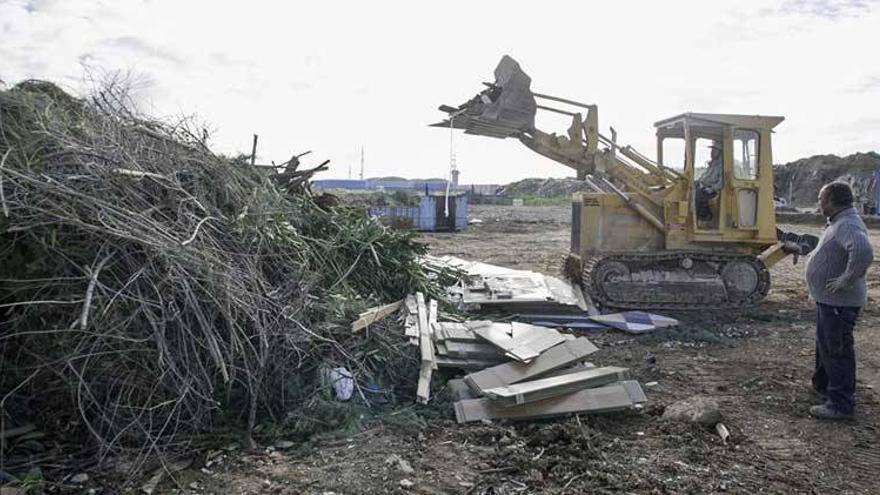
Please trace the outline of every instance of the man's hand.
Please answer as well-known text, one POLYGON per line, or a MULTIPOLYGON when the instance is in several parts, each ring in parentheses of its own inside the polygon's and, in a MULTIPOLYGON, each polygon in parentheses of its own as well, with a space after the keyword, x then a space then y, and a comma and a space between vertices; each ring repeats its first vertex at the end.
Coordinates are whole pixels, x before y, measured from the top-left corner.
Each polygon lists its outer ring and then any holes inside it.
POLYGON ((834 293, 838 292, 843 289, 846 285, 846 281, 841 277, 836 277, 828 280, 825 287, 829 292, 834 293))

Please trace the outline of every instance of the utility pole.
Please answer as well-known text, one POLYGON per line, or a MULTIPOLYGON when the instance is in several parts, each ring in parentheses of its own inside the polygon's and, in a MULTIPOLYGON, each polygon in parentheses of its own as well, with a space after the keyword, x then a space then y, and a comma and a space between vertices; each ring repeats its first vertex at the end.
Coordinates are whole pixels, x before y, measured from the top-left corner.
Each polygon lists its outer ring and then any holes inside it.
POLYGON ((258 136, 259 135, 255 134, 253 136, 253 141, 251 159, 251 166, 255 166, 255 160, 256 152, 257 148, 258 136))
POLYGON ((360 180, 364 181, 364 147, 362 144, 361 148, 360 165, 360 180))

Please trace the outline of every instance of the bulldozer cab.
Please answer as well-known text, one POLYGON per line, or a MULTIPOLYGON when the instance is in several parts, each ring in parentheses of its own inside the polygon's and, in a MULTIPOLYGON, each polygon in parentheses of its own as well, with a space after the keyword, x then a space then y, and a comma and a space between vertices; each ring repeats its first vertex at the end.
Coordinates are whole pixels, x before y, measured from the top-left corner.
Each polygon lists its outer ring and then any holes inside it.
POLYGON ((776 237, 773 198, 773 178, 771 144, 772 129, 782 121, 784 117, 694 113, 686 113, 656 123, 657 155, 660 164, 678 171, 687 179, 686 228, 691 242, 770 242, 776 237))

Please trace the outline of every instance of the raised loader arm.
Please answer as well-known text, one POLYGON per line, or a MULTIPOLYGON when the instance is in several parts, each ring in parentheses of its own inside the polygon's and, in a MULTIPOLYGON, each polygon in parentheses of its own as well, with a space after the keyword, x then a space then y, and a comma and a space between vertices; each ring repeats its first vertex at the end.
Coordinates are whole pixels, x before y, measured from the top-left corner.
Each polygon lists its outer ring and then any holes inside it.
POLYGON ((505 55, 495 70, 495 83, 484 83, 487 87, 472 99, 457 107, 442 105, 439 109, 449 114, 447 119, 432 126, 460 129, 469 134, 500 138, 514 137, 536 153, 576 170, 578 179, 587 181, 598 192, 611 191, 619 195, 629 205, 659 230, 665 230, 661 212, 651 212, 661 206, 663 193, 675 182, 685 180, 681 174, 656 163, 627 146, 617 146, 616 135, 612 129, 612 140, 598 132, 598 106, 532 92, 530 87, 531 79, 511 57, 505 55), (564 136, 545 132, 535 128, 535 117, 539 109, 572 117, 572 123, 564 136), (586 119, 580 111, 571 111, 539 104, 538 99, 562 104, 586 111, 586 119))

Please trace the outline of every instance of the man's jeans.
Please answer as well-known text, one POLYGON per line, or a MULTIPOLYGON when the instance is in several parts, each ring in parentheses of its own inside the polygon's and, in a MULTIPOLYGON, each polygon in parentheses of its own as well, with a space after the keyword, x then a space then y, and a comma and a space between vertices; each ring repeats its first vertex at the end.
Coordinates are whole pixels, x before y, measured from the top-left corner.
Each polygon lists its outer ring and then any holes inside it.
POLYGON ((854 410, 855 379, 856 369, 853 333, 853 328, 861 308, 853 307, 832 306, 817 303, 816 362, 812 382, 815 390, 826 397, 830 406, 836 411, 846 414, 852 414, 854 410))

